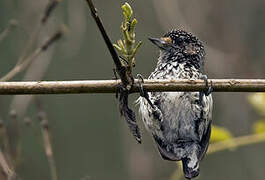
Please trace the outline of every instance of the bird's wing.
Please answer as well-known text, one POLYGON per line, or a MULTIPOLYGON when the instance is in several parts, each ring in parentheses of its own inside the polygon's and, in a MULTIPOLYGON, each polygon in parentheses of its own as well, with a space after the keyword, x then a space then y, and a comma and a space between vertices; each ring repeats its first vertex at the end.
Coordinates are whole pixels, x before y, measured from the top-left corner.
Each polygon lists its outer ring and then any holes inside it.
POLYGON ((205 96, 204 107, 203 106, 202 110, 204 114, 204 117, 202 118, 205 118, 205 124, 207 127, 204 132, 201 139, 200 143, 201 147, 200 156, 199 158, 200 160, 203 159, 204 155, 205 155, 208 148, 210 138, 211 134, 211 130, 212 116, 212 110, 213 104, 212 97, 210 94, 209 96, 205 96))
POLYGON ((202 160, 204 157, 207 151, 209 143, 211 132, 211 122, 210 120, 209 125, 206 132, 205 133, 200 143, 201 149, 199 156, 199 160, 202 160))

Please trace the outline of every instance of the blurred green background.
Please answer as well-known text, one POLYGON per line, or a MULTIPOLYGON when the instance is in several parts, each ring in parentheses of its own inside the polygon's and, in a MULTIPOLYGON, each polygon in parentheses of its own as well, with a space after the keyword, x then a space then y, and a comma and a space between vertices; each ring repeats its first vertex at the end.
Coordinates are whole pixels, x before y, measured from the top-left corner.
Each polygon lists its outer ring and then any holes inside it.
MULTIPOLYGON (((97 179, 120 180, 165 180, 170 178, 176 167, 175 163, 162 160, 157 152, 150 135, 146 132, 142 123, 138 117, 143 137, 143 142, 140 146, 131 135, 125 122, 119 117, 117 101, 114 94, 84 94, 80 95, 44 95, 40 96, 49 121, 59 179, 66 180, 97 179)), ((128 0, 134 10, 135 15, 138 21, 136 38, 144 43, 137 55, 135 73, 140 73, 146 78, 155 67, 159 50, 148 41, 147 37, 159 37, 172 28, 187 30, 198 36, 204 43, 206 47, 206 74, 211 78, 265 78, 265 0, 250 1, 246 0, 222 1, 196 0, 128 0)), ((45 40, 62 24, 66 24, 70 30, 63 39, 43 54, 24 72, 11 80, 52 80, 109 79, 113 78, 113 62, 84 0, 63 0, 53 13, 47 24, 42 29, 37 40, 33 45, 32 51, 45 40)), ((17 110, 20 126, 19 137, 22 147, 20 162, 17 169, 18 174, 21 179, 30 180, 36 179, 43 180, 50 179, 50 173, 43 146, 35 105, 31 103, 29 96, 0 96, 0 116, 8 126, 13 126, 9 114, 10 110, 17 110), (32 121, 31 125, 27 126, 23 123, 24 117, 29 117, 32 121)), ((0 42, 0 72, 2 77, 16 64, 31 35, 37 26, 48 0, 0 0, 0 32, 6 27, 11 19, 16 19, 19 23, 18 27, 10 32, 6 38, 0 42)), ((225 151, 210 155, 205 157, 201 164, 201 173, 198 179, 233 180, 238 179, 242 180, 251 179, 262 180, 265 176, 265 143, 244 147, 232 152, 225 151)), ((247 100, 248 93, 220 93, 213 93, 214 101, 214 108, 213 123, 228 128, 236 136, 249 134, 253 124, 259 117, 247 100)), ((113 42, 120 38, 120 25, 122 20, 121 5, 126 1, 116 0, 94 0, 100 16, 113 42)), ((134 102, 139 94, 130 95, 131 105, 137 111, 134 102)))

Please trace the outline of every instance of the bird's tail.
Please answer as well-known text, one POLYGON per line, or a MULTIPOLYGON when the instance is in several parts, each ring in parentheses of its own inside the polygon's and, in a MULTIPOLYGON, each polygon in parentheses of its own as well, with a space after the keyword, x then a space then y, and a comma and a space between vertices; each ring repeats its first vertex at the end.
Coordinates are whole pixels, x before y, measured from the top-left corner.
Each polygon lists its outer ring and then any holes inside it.
POLYGON ((156 143, 157 143, 158 149, 163 159, 173 161, 177 161, 181 160, 183 165, 183 170, 184 174, 187 179, 191 179, 199 175, 199 163, 201 159, 201 149, 200 145, 195 142, 187 142, 180 144, 172 144, 168 143, 157 136, 153 135, 154 138, 156 143))
POLYGON ((198 155, 199 153, 199 146, 196 144, 194 144, 190 146, 186 152, 187 152, 187 156, 183 158, 182 157, 183 170, 184 174, 187 179, 191 179, 197 177, 199 174, 199 164, 200 160, 198 155))

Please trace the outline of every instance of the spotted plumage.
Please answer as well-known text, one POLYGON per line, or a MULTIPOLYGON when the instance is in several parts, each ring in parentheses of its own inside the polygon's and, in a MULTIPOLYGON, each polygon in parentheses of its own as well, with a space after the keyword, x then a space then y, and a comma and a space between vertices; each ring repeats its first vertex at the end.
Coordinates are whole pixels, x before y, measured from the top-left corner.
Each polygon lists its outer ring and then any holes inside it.
MULTIPOLYGON (((199 164, 207 150, 211 131, 212 107, 212 99, 211 95, 207 96, 202 92, 148 92, 148 95, 153 107, 152 107, 143 96, 138 99, 140 114, 147 129, 153 137, 157 145, 159 151, 163 159, 177 161, 181 160, 183 164, 183 170, 186 178, 191 178, 196 177, 199 173, 199 164)), ((162 38, 150 38, 151 41, 160 48, 160 55, 155 69, 148 78, 150 79, 199 79, 202 77, 205 52, 202 43, 193 35, 182 30, 172 30, 164 35, 162 38)))

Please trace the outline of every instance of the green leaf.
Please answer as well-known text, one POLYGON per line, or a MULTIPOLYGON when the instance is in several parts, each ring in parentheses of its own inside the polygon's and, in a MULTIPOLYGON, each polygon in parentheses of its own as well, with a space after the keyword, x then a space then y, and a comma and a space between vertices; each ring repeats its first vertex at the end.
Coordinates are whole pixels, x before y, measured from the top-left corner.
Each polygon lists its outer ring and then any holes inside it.
POLYGON ((133 11, 130 5, 126 2, 122 7, 123 13, 127 21, 131 21, 130 20, 133 14, 133 11))
POLYGON ((133 17, 133 11, 131 7, 128 3, 124 3, 126 4, 122 5, 122 12, 124 16, 124 20, 121 25, 121 30, 123 38, 123 39, 118 41, 116 45, 114 45, 116 49, 117 49, 124 59, 121 60, 122 64, 127 67, 128 72, 132 73, 133 68, 135 65, 135 58, 136 53, 140 46, 141 46, 142 42, 136 43, 135 34, 135 29, 137 22, 138 21, 134 18, 133 17), (125 62, 127 63, 122 63, 125 62))
POLYGON ((118 51, 122 53, 122 49, 120 48, 121 47, 116 44, 113 44, 113 47, 118 51))

